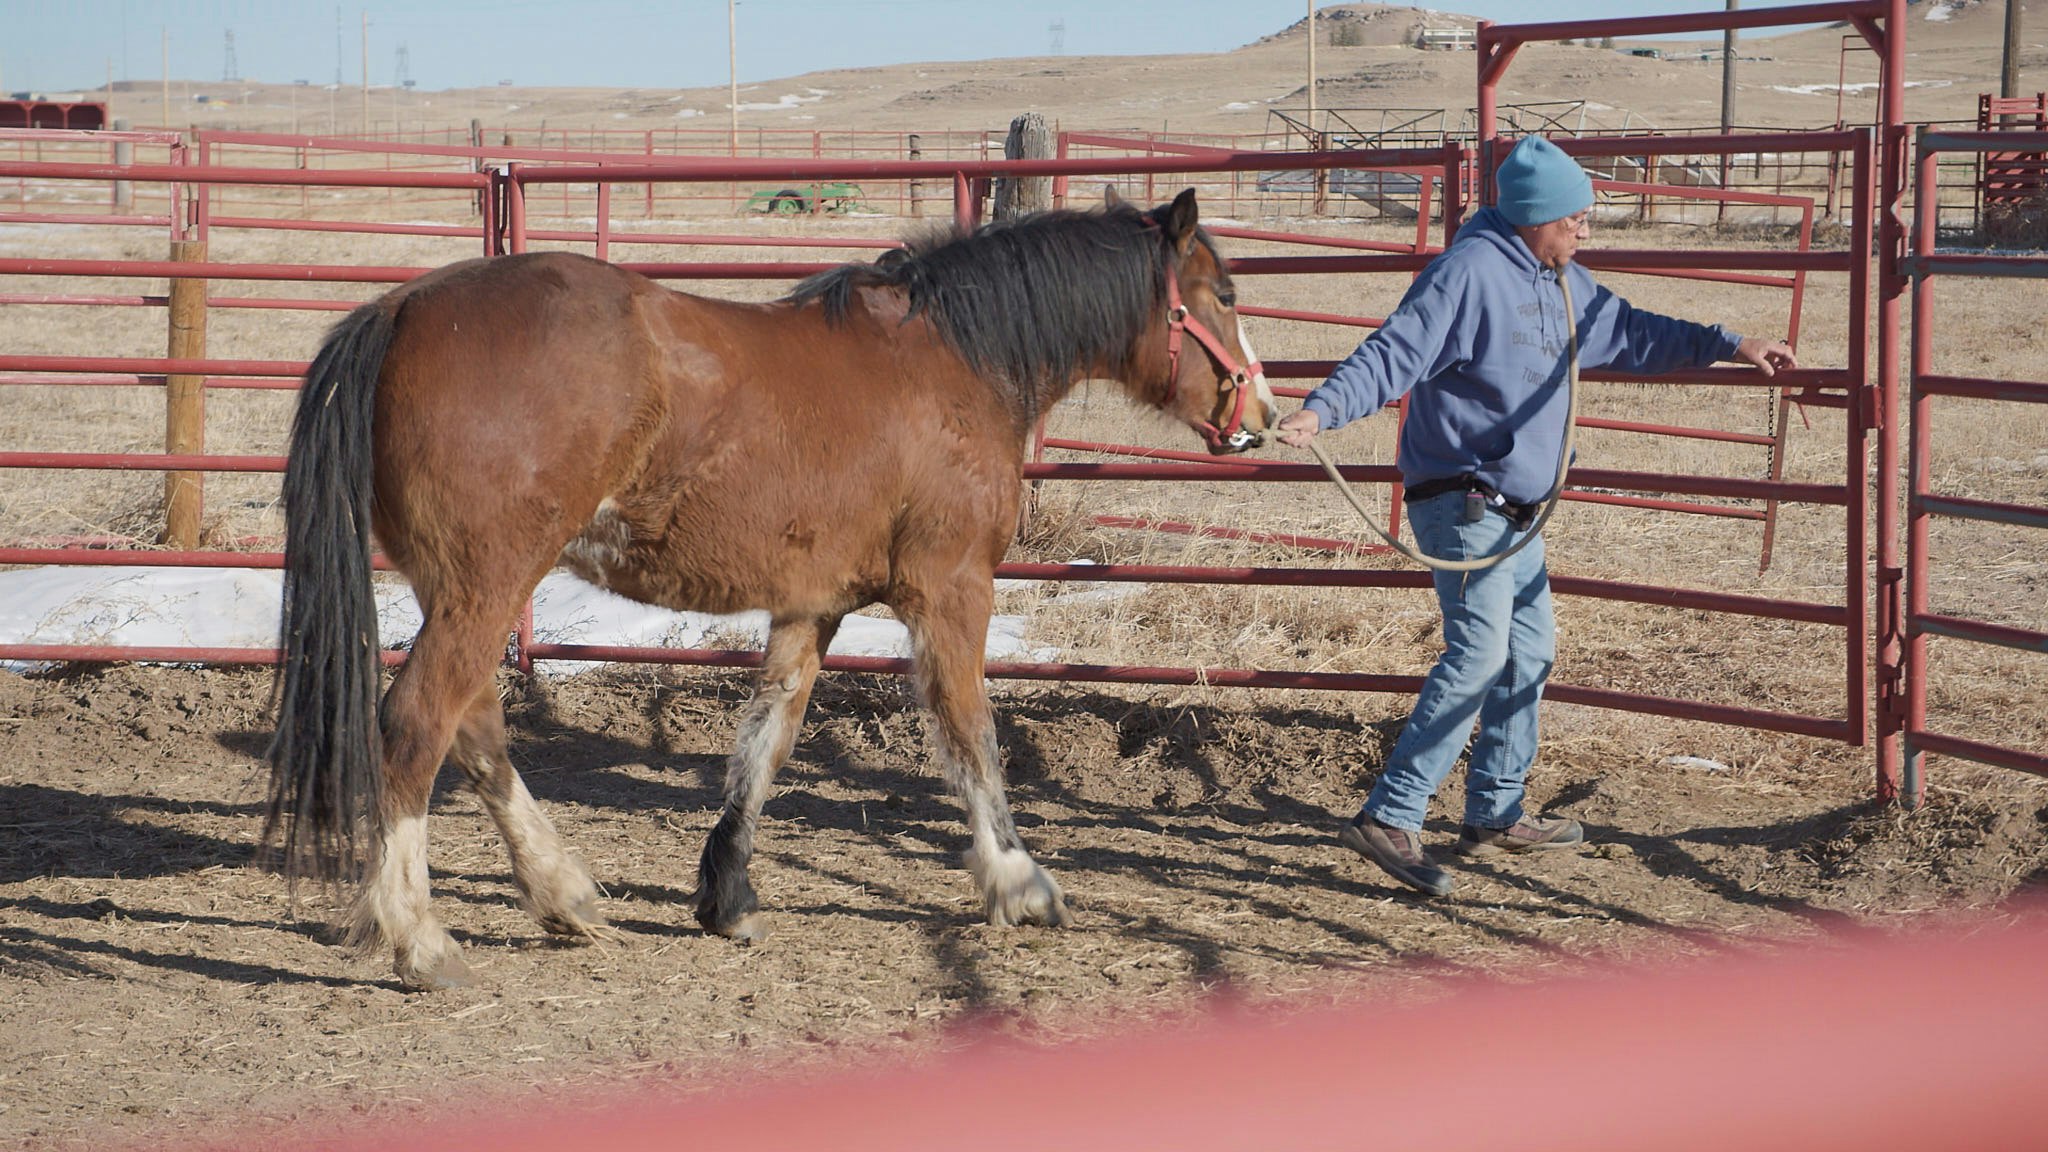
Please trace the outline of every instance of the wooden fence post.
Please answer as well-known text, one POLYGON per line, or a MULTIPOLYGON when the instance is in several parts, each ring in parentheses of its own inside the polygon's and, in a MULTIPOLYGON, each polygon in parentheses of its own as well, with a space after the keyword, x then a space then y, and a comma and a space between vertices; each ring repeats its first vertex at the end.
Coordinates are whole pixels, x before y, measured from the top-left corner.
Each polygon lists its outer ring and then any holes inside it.
MULTIPOLYGON (((133 210, 133 181, 117 179, 113 184, 113 195, 114 207, 121 211, 133 210)), ((134 146, 131 141, 117 141, 114 146, 114 162, 116 166, 125 167, 132 164, 134 146)), ((116 132, 127 132, 131 125, 126 118, 116 118, 111 125, 116 132)))
MULTIPOLYGON (((1031 177, 1013 178, 1005 176, 997 179, 994 192, 993 218, 998 221, 1015 219, 1051 208, 1051 177, 1031 177)), ((1013 118, 1005 142, 1005 159, 1051 159, 1054 155, 1054 139, 1042 115, 1032 112, 1013 118)))
MULTIPOLYGON (((204 453, 205 412, 204 375, 172 372, 166 376, 166 452, 170 454, 204 453)), ((170 282, 168 356, 173 359, 202 359, 206 356, 207 281, 199 278, 175 278, 170 282)), ((199 545, 203 512, 203 474, 196 471, 175 471, 165 474, 165 527, 162 542, 174 550, 192 551, 199 545)), ((172 241, 170 258, 175 262, 204 264, 207 246, 205 241, 172 241)))
MULTIPOLYGON (((908 205, 908 212, 911 217, 921 217, 921 201, 923 197, 923 186, 920 180, 913 178, 908 183, 907 191, 908 205)), ((920 134, 912 133, 906 137, 907 149, 907 160, 918 161, 922 159, 920 134)))
MULTIPOLYGON (((482 173, 486 168, 485 160, 481 153, 483 146, 483 131, 480 119, 471 118, 469 125, 469 147, 479 150, 471 159, 472 173, 482 173)), ((481 218, 485 213, 487 192, 480 189, 473 196, 473 213, 481 218)))

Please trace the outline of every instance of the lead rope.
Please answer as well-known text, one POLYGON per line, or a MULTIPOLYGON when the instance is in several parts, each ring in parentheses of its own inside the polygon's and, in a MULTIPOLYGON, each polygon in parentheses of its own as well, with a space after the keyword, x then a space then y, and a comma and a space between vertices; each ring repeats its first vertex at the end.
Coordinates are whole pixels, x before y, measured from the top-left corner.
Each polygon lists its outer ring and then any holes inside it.
POLYGON ((1431 556, 1404 543, 1381 526, 1321 446, 1312 438, 1307 445, 1343 497, 1373 531, 1401 554, 1429 568, 1441 571, 1466 572, 1490 568, 1518 552, 1536 539, 1556 508, 1561 497, 1574 449, 1579 388, 1579 358, 1573 302, 1564 272, 1560 269, 1558 282, 1564 297, 1568 348, 1566 385, 1568 405, 1555 483, 1537 519, 1521 537, 1500 552, 1481 558, 1457 560, 1431 556))

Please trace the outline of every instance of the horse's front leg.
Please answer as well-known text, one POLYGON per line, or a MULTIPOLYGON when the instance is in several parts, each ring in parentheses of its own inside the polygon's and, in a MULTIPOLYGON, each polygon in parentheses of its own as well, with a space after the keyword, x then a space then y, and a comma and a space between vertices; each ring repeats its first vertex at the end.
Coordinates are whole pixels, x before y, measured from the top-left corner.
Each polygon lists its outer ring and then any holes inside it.
POLYGON ((821 660, 840 622, 836 617, 825 620, 778 620, 773 623, 757 688, 743 713, 734 752, 729 756, 723 810, 705 845, 700 861, 696 917, 707 930, 745 943, 764 938, 767 933, 748 874, 758 819, 774 775, 791 751, 821 660))
POLYGON ((994 723, 983 678, 984 652, 993 586, 982 582, 913 607, 905 613, 912 632, 920 688, 932 715, 935 751, 947 781, 964 806, 972 841, 964 863, 981 888, 988 922, 993 925, 1038 924, 1063 928, 1072 922, 1062 892, 1054 878, 1031 858, 1017 834, 1005 793, 994 723))

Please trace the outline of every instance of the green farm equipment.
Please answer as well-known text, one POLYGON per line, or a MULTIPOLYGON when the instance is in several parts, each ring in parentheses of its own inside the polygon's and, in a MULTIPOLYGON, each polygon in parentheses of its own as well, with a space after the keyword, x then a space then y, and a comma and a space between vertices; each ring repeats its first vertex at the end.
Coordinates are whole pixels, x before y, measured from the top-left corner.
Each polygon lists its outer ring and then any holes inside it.
POLYGON ((863 193, 858 185, 850 182, 831 182, 810 185, 803 188, 787 187, 777 190, 761 190, 751 194, 745 206, 745 211, 781 215, 791 215, 821 212, 846 213, 858 210, 863 205, 863 193))

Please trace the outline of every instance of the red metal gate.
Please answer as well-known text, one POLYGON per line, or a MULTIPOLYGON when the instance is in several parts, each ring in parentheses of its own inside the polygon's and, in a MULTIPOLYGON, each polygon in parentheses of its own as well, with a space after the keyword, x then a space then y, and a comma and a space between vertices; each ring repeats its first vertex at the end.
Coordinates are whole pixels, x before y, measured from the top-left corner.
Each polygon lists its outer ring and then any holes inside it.
MULTIPOLYGON (((2048 655, 2048 632, 1932 609, 1937 559, 1930 544, 1935 517, 2032 529, 2048 529, 2048 506, 1960 497, 1935 491, 1936 398, 1962 398, 2019 405, 2048 405, 2048 383, 1934 374, 1934 280, 1937 275, 2048 279, 2048 256, 1937 254, 1937 176, 1939 156, 1945 152, 2048 151, 2048 131, 2018 132, 1935 133, 1922 131, 1916 146, 1916 212, 1913 255, 1904 267, 1913 282, 1909 501, 1907 515, 1907 600, 1904 661, 1905 705, 1901 725, 1905 749, 1903 800, 1917 804, 1925 785, 1924 756, 1930 752, 2048 776, 2048 754, 1932 730, 1928 713, 1929 642, 1932 637, 2048 655)), ((2048 548, 2036 546, 2041 563, 2048 566, 2048 548)))

